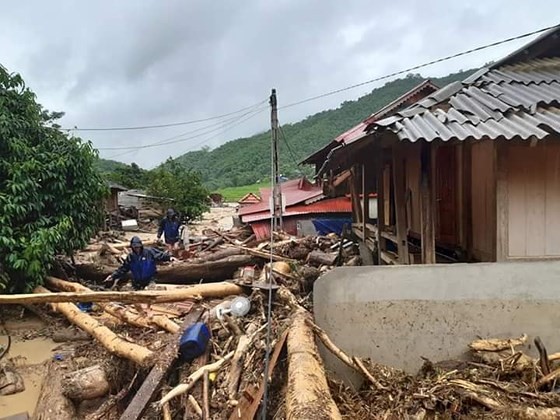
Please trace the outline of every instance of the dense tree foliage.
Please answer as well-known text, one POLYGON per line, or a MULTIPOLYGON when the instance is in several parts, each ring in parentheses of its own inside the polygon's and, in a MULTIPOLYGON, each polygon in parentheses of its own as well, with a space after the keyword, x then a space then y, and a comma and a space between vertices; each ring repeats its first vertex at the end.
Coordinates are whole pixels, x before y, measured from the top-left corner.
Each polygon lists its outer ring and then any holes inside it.
POLYGON ((172 160, 168 160, 157 168, 149 172, 149 181, 147 190, 148 194, 159 197, 169 198, 170 200, 165 203, 168 207, 172 207, 181 214, 184 219, 188 221, 200 218, 204 212, 208 210, 208 190, 203 186, 198 173, 188 169, 172 160))
POLYGON ((99 159, 97 166, 105 179, 119 184, 130 189, 145 189, 146 185, 149 180, 149 175, 148 171, 139 167, 135 162, 128 165, 118 162, 99 159))
POLYGON ((59 129, 55 122, 63 114, 46 112, 36 101, 35 95, 27 88, 19 75, 10 74, 0 65, 0 291, 28 291, 41 282, 51 266, 57 254, 69 254, 85 245, 94 233, 100 220, 100 203, 107 190, 95 167, 96 154, 90 143, 82 142, 79 138, 69 137, 59 129))
MULTIPOLYGON (((291 178, 297 176, 303 172, 311 173, 311 168, 297 166, 299 162, 357 123, 425 80, 420 74, 411 75, 390 82, 355 101, 344 102, 339 108, 318 113, 294 124, 282 124, 286 142, 282 137, 279 145, 282 173, 291 178)), ((206 149, 190 152, 176 159, 181 164, 200 173, 204 184, 211 190, 224 187, 232 187, 250 184, 270 178, 270 131, 245 138, 238 139, 227 143, 213 150, 206 149)), ((454 81, 462 80, 475 71, 471 70, 449 75, 443 78, 430 79, 440 87, 454 81)), ((282 116, 280 111, 280 122, 282 116)))

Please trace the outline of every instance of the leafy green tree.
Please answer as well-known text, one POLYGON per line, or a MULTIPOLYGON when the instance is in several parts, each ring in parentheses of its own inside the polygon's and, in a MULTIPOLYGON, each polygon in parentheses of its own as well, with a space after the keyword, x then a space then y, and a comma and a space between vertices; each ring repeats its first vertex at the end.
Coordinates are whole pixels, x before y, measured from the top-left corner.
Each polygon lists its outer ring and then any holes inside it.
POLYGON ((115 182, 131 189, 144 189, 149 179, 149 172, 139 167, 135 162, 130 165, 123 165, 116 168, 112 171, 104 174, 105 179, 115 182))
POLYGON ((37 103, 34 93, 27 88, 19 75, 10 73, 0 65, 0 291, 28 291, 40 283, 49 270, 57 254, 70 254, 75 250, 85 246, 99 225, 102 208, 99 204, 107 191, 94 165, 97 157, 91 144, 82 142, 79 138, 71 137, 61 131, 55 121, 64 114, 50 113, 37 103))
POLYGON ((182 215, 187 220, 194 220, 200 218, 204 212, 208 210, 208 196, 209 192, 202 184, 200 177, 198 173, 188 169, 169 158, 163 165, 151 171, 149 175, 150 179, 148 186, 148 194, 159 197, 171 199, 165 202, 165 206, 172 207, 182 215))

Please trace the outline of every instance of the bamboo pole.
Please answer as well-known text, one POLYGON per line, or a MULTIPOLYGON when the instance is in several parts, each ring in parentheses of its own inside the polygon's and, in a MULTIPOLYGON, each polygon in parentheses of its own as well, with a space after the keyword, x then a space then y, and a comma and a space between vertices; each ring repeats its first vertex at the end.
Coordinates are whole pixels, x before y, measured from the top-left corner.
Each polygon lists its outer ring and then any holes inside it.
POLYGON ((218 297, 222 297, 241 294, 243 291, 242 287, 226 282, 197 285, 179 289, 158 291, 141 291, 119 292, 112 291, 92 292, 69 292, 51 293, 45 289, 43 293, 7 295, 0 295, 0 305, 5 304, 28 304, 32 303, 37 304, 79 302, 110 302, 133 303, 156 303, 175 302, 203 298, 218 297))
MULTIPOLYGON (((129 359, 140 365, 146 366, 151 364, 153 360, 153 353, 148 349, 137 344, 126 341, 121 338, 108 328, 87 314, 81 311, 74 305, 67 303, 50 303, 52 309, 63 314, 71 322, 94 337, 110 352, 121 357, 129 359)), ((44 287, 39 286, 34 290, 42 295, 56 296, 58 294, 47 291, 44 287)))

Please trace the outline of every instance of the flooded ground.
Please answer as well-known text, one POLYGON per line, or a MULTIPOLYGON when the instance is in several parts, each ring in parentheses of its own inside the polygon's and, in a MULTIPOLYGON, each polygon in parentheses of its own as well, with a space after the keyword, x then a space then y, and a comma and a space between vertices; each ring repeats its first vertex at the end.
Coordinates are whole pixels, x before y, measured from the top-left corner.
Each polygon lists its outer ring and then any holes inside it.
MULTIPOLYGON (((46 326, 38 317, 27 315, 23 318, 6 320, 4 325, 12 340, 9 352, 3 357, 2 362, 11 360, 16 368, 17 372, 22 376, 25 387, 24 391, 13 395, 5 396, 0 396, 0 414, 4 417, 26 412, 31 416, 36 406, 45 372, 44 367, 44 362, 52 358, 54 349, 60 345, 49 339, 42 337, 27 338, 37 335, 35 334, 46 326)), ((3 331, 0 335, 0 346, 6 347, 8 343, 7 337, 3 331)))

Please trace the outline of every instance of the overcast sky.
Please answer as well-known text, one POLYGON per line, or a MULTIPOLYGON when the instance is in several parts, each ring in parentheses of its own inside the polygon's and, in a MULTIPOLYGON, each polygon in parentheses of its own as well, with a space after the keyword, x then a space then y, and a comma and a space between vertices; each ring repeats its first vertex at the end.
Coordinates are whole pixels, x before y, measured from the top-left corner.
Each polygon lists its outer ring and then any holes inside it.
MULTIPOLYGON (((20 73, 46 108, 67 113, 61 122, 64 127, 92 128, 151 125, 196 120, 236 111, 266 100, 272 86, 277 89, 280 106, 491 42, 559 23, 558 0, 489 0, 483 1, 413 0, 388 2, 360 0, 251 0, 235 1, 181 0, 57 1, 23 0, 3 3, 0 18, 0 62, 11 71, 20 73)), ((249 110, 223 119, 172 128, 113 132, 79 132, 80 136, 93 141, 101 156, 152 167, 165 159, 207 145, 213 148, 226 141, 266 130, 269 125, 268 110, 255 115, 249 110), (166 140, 183 140, 166 146, 132 150, 101 150, 108 147, 136 147, 166 140)), ((438 76, 462 69, 476 67, 505 55, 531 39, 525 39, 420 70, 423 75, 438 76)), ((370 85, 280 111, 280 122, 295 122, 324 109, 337 107, 342 101, 358 98, 384 82, 370 85)))

